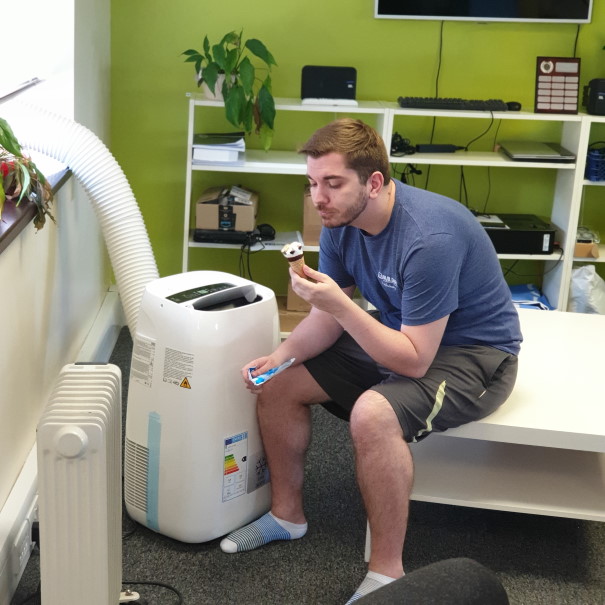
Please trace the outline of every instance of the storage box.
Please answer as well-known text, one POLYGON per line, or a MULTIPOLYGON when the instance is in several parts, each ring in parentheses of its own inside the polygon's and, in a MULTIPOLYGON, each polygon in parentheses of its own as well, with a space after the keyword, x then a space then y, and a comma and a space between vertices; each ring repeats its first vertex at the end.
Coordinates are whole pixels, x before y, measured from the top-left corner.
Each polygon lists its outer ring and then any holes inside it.
POLYGON ((295 293, 292 288, 291 283, 288 283, 288 288, 286 304, 286 309, 289 311, 300 311, 307 312, 311 310, 311 305, 295 293))
POLYGON ((599 258, 599 248, 597 244, 593 242, 580 243, 576 242, 574 252, 574 257, 581 258, 599 258))
POLYGON ((258 208, 258 193, 238 187, 213 187, 204 191, 196 203, 196 229, 206 229, 248 232, 253 231, 256 227, 256 219, 258 208))
POLYGON ((304 206, 303 211, 303 232, 302 237, 303 241, 306 246, 315 246, 319 245, 319 238, 322 225, 321 224, 321 219, 313 204, 308 184, 304 191, 304 197, 303 202, 304 206))

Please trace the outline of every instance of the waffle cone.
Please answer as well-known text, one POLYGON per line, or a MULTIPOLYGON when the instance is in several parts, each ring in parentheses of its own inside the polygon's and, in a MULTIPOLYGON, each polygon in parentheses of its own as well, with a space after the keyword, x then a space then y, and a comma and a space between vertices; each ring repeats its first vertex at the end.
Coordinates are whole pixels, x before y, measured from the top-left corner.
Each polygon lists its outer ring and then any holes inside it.
POLYGON ((305 263, 304 259, 304 255, 296 259, 289 261, 290 267, 301 277, 306 279, 307 277, 303 269, 305 263))

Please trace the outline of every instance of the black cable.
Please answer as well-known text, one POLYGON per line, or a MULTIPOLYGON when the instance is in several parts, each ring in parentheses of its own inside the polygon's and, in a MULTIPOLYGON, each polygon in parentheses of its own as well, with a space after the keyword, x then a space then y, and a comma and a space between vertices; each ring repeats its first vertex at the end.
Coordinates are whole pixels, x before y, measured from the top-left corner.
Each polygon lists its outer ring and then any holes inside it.
POLYGON ((246 278, 246 270, 249 280, 254 281, 251 271, 250 259, 251 255, 259 252, 265 249, 265 244, 257 235, 251 234, 247 241, 243 243, 240 249, 239 264, 239 273, 240 277, 246 278), (261 244, 259 250, 252 250, 252 246, 257 244, 261 244))
POLYGON ((491 194, 491 167, 487 166, 487 192, 484 203, 482 211, 483 214, 485 214, 490 196, 491 194))
POLYGON ((136 585, 155 586, 169 590, 173 592, 178 598, 178 604, 182 605, 184 602, 183 596, 179 590, 172 586, 165 583, 154 581, 139 581, 125 580, 121 583, 124 585, 136 585))
POLYGON ((493 111, 490 110, 490 122, 486 129, 481 133, 470 141, 464 146, 464 151, 469 151, 469 149, 470 145, 478 140, 487 134, 493 125, 495 120, 493 111))
MULTIPOLYGON (((437 71, 435 79, 435 97, 439 99, 439 81, 443 55, 443 39, 444 23, 443 19, 440 23, 439 38, 437 71)), ((429 143, 432 144, 434 139, 434 135, 436 127, 436 116, 433 117, 431 132, 429 139, 429 143)), ((425 190, 428 190, 431 169, 431 165, 429 164, 426 171, 425 190)))
POLYGON ((435 97, 438 98, 439 96, 438 92, 439 90, 439 79, 441 68, 442 61, 443 39, 444 22, 443 19, 440 23, 439 39, 438 56, 438 60, 436 77, 435 82, 435 97))
POLYGON ((459 194, 459 198, 460 202, 464 204, 468 209, 468 194, 464 170, 464 166, 460 166, 460 177, 459 194))
MULTIPOLYGON (((487 169, 488 189, 481 213, 486 215, 487 211, 487 207, 491 193, 491 167, 488 166, 487 169)), ((492 148, 493 150, 496 146, 499 132, 503 120, 499 119, 495 130, 493 139, 492 148)))
POLYGON ((578 24, 577 26, 575 38, 574 40, 573 51, 572 57, 575 58, 577 57, 577 47, 581 28, 581 24, 578 24))

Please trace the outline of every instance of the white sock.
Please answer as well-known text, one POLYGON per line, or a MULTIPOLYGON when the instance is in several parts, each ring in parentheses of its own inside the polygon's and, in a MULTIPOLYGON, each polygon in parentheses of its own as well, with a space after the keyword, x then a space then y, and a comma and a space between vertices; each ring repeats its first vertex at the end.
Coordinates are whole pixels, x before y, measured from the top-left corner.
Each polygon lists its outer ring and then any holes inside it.
POLYGON ((221 541, 220 546, 223 552, 232 553, 245 551, 254 549, 276 540, 289 540, 298 539, 304 536, 307 530, 307 523, 301 524, 296 524, 277 518, 270 512, 250 524, 231 533, 221 541))
POLYGON ((346 605, 353 603, 362 597, 396 580, 398 578, 394 578, 372 571, 368 571, 368 572, 358 589, 351 598, 347 601, 346 605))

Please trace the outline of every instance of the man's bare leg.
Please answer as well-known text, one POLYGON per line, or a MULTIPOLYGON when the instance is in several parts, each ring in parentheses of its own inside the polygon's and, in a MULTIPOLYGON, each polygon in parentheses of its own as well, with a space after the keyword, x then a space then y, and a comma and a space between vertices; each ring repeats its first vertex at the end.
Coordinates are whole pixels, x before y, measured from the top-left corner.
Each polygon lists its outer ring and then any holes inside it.
POLYGON ((351 416, 351 431, 355 452, 357 478, 367 514, 371 532, 371 550, 368 575, 353 597, 350 603, 386 583, 403 575, 403 548, 408 521, 409 501, 413 480, 413 464, 412 457, 396 415, 389 403, 375 391, 366 391, 356 403, 351 416))
POLYGON ((330 399, 311 376, 304 366, 300 365, 289 369, 265 384, 257 399, 257 411, 262 438, 271 478, 272 500, 271 511, 253 523, 230 534, 221 542, 221 548, 226 552, 239 552, 253 549, 275 540, 289 540, 302 537, 307 529, 302 497, 305 455, 311 439, 311 415, 309 405, 330 399))

